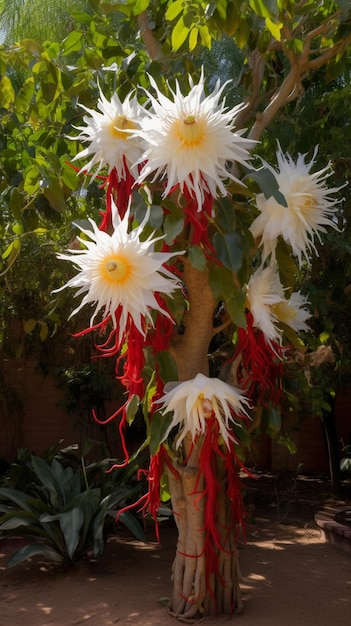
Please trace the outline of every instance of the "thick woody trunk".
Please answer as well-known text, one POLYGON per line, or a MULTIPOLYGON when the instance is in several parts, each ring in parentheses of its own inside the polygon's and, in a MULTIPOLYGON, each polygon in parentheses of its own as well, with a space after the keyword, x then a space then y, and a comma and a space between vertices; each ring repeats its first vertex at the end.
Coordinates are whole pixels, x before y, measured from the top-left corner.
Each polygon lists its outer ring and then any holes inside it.
POLYGON ((226 495, 226 477, 223 468, 217 465, 217 477, 220 487, 217 493, 217 513, 216 524, 221 534, 221 548, 212 545, 211 562, 215 557, 217 564, 214 572, 209 561, 209 556, 205 549, 206 533, 205 504, 204 497, 199 497, 199 492, 204 488, 203 477, 198 478, 198 463, 196 457, 198 451, 194 451, 185 467, 177 466, 179 478, 175 478, 173 473, 169 471, 169 481, 174 515, 178 530, 177 550, 172 569, 173 589, 169 605, 170 612, 180 620, 196 619, 208 615, 240 613, 242 608, 239 584, 241 580, 236 529, 231 518, 231 507, 226 495))
MULTIPOLYGON (((183 454, 187 462, 183 465, 176 464, 176 473, 169 471, 169 480, 173 511, 178 530, 178 538, 177 549, 172 571, 173 589, 169 607, 172 614, 180 620, 185 621, 213 614, 230 614, 241 611, 240 592, 239 588, 240 576, 236 528, 232 518, 232 504, 226 496, 227 478, 222 459, 218 458, 213 469, 217 487, 216 516, 215 523, 220 535, 221 548, 211 542, 210 551, 206 548, 208 540, 205 511, 206 507, 206 489, 205 478, 200 469, 199 462, 203 440, 200 438, 194 447, 189 436, 185 437, 183 454)), ((186 326, 184 333, 172 351, 177 364, 179 380, 188 380, 200 373, 208 375, 208 349, 213 333, 213 316, 216 305, 209 285, 207 272, 201 272, 189 265, 185 265, 184 280, 188 293, 190 305, 185 322, 186 326)))

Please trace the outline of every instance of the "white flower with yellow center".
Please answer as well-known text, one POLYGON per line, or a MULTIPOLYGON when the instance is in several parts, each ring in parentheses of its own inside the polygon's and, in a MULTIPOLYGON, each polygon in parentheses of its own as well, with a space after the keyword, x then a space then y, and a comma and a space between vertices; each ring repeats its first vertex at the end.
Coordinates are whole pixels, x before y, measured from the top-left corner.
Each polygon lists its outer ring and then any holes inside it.
POLYGON ((234 415, 249 418, 244 407, 250 403, 239 389, 231 386, 217 378, 209 378, 200 373, 195 378, 184 382, 177 383, 168 392, 166 384, 166 393, 156 403, 162 403, 161 409, 164 414, 173 411, 173 419, 164 436, 165 441, 171 431, 176 425, 181 427, 177 437, 176 448, 178 449, 185 436, 190 432, 193 443, 197 436, 206 433, 206 419, 214 416, 218 422, 220 433, 226 445, 230 448, 229 440, 235 441, 231 431, 231 422, 235 424, 234 415))
POLYGON ((280 147, 277 152, 278 170, 276 170, 263 160, 264 165, 272 172, 276 179, 279 190, 285 199, 287 206, 280 204, 274 196, 266 198, 264 194, 258 194, 256 198, 256 204, 260 214, 251 225, 250 229, 254 237, 262 239, 259 245, 263 246, 262 257, 263 263, 270 254, 274 257, 279 235, 291 246, 293 254, 297 256, 301 266, 303 256, 308 261, 308 256, 312 251, 317 254, 314 242, 315 235, 321 241, 320 234, 326 232, 325 226, 337 227, 332 218, 335 214, 339 200, 330 196, 341 189, 336 187, 328 189, 326 185, 326 180, 332 173, 330 164, 321 170, 314 173, 309 173, 315 162, 317 147, 310 163, 306 163, 306 154, 299 154, 296 163, 289 154, 284 155, 280 147))
POLYGON ((146 141, 146 148, 142 159, 145 163, 137 182, 142 182, 154 173, 153 181, 159 178, 166 179, 164 196, 168 195, 174 186, 178 185, 183 193, 185 185, 191 195, 196 198, 199 212, 203 206, 205 192, 216 198, 218 188, 223 197, 227 192, 222 180, 231 179, 240 182, 227 168, 228 161, 246 164, 250 157, 249 150, 257 143, 242 137, 244 130, 233 132, 236 116, 243 105, 237 106, 230 110, 225 107, 225 101, 219 102, 225 85, 221 87, 218 82, 213 92, 207 98, 204 91, 204 76, 202 71, 199 83, 195 86, 189 76, 190 92, 184 97, 177 82, 175 92, 170 89, 173 99, 169 99, 160 92, 154 80, 150 77, 151 83, 157 94, 156 98, 147 93, 153 107, 147 112, 148 118, 144 122, 140 134, 146 141))
POLYGON ((153 239, 151 234, 144 242, 140 240, 143 230, 148 218, 148 212, 140 226, 128 232, 129 210, 121 220, 112 201, 113 231, 111 235, 98 229, 94 221, 89 219, 92 230, 81 228, 82 232, 89 240, 77 238, 85 247, 79 250, 71 250, 69 254, 59 254, 58 258, 73 262, 79 272, 57 291, 60 291, 66 287, 79 289, 75 296, 85 295, 80 304, 72 313, 70 318, 88 304, 96 307, 90 321, 91 327, 97 314, 102 309, 103 319, 111 315, 112 322, 116 328, 116 318, 115 313, 120 306, 121 310, 117 332, 121 341, 130 315, 135 325, 141 333, 145 336, 144 317, 152 323, 150 308, 170 316, 158 303, 154 293, 171 294, 175 289, 181 286, 178 280, 163 265, 181 252, 168 253, 154 252, 154 245, 161 237, 153 239))
POLYGON ((284 289, 281 284, 278 272, 274 264, 263 269, 262 266, 251 276, 247 286, 246 292, 247 308, 251 311, 253 318, 253 326, 261 330, 268 342, 274 341, 280 344, 282 332, 279 326, 279 321, 297 332, 308 330, 308 326, 305 321, 312 316, 307 309, 303 308, 308 302, 307 298, 298 292, 293 292, 288 300, 284 295, 284 289))
POLYGON ((106 99, 99 86, 100 95, 97 106, 100 111, 95 111, 84 106, 78 105, 90 115, 85 115, 83 119, 86 126, 74 127, 82 132, 78 135, 69 139, 79 140, 85 143, 89 143, 88 147, 81 151, 74 157, 73 161, 87 157, 93 157, 85 166, 81 168, 80 172, 89 171, 96 167, 93 178, 97 175, 104 166, 108 166, 109 173, 114 168, 116 169, 119 179, 125 179, 125 165, 136 179, 138 173, 137 163, 141 157, 142 151, 139 138, 132 135, 135 129, 140 129, 145 112, 131 93, 122 102, 115 92, 110 101, 106 99))

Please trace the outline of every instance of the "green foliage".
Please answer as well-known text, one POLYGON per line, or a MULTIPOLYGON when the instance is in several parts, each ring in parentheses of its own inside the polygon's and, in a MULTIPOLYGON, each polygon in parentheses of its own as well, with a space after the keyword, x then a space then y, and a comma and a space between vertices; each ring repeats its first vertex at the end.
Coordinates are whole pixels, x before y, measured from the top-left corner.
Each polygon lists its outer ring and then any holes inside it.
MULTIPOLYGON (((350 13, 347 1, 294 3, 290 0, 222 0, 210 3, 197 0, 129 0, 125 2, 77 1, 70 5, 57 1, 50 3, 46 32, 22 31, 21 19, 28 27, 28 10, 32 10, 30 24, 43 27, 35 17, 42 6, 37 2, 13 2, 10 13, 8 3, 2 3, 6 43, 0 47, 0 138, 1 246, 0 291, 3 347, 14 343, 11 322, 20 320, 23 332, 13 352, 18 355, 33 354, 33 347, 65 338, 72 329, 65 320, 72 309, 70 296, 59 294, 54 302, 50 292, 67 281, 67 268, 57 262, 56 255, 79 231, 71 225, 99 213, 104 193, 96 182, 86 186, 69 163, 83 146, 71 139, 84 114, 77 104, 95 108, 99 83, 107 97, 117 89, 121 99, 135 87, 149 87, 148 73, 160 84, 177 79, 182 87, 186 72, 195 77, 203 63, 209 90, 219 79, 232 81, 224 88, 228 106, 244 101, 248 104, 237 120, 251 132, 268 107, 275 102, 292 68, 310 60, 304 70, 296 97, 288 97, 263 128, 256 151, 268 161, 274 160, 277 138, 284 150, 310 152, 312 145, 320 144, 318 167, 331 158, 336 172, 336 185, 350 179, 349 140, 350 13), (145 34, 151 35, 157 51, 150 59, 145 34)), ((326 378, 334 390, 344 381, 349 367, 350 301, 349 189, 345 189, 346 202, 339 223, 342 232, 329 234, 323 247, 318 245, 320 256, 311 266, 297 270, 286 247, 280 245, 277 252, 284 286, 301 288, 311 299, 314 311, 313 336, 304 339, 312 352, 320 345, 322 333, 327 333, 336 355, 336 363, 313 371, 313 395, 303 381, 304 372, 298 372, 287 393, 292 404, 303 389, 320 412, 323 403, 326 378)), ((191 265, 201 271, 209 264, 210 284, 216 302, 223 302, 230 321, 223 342, 232 346, 235 326, 245 327, 245 297, 239 285, 245 284, 256 261, 252 256, 254 243, 248 229, 254 210, 250 204, 251 193, 229 186, 230 195, 216 202, 216 218, 211 226, 211 242, 221 265, 210 265, 200 245, 186 251, 191 265)), ((154 193, 150 225, 171 246, 182 248, 184 233, 184 213, 172 200, 163 201, 154 193)), ((279 197, 268 170, 264 168, 242 172, 250 189, 279 197)), ((81 402, 77 395, 84 388, 84 365, 78 371, 66 368, 67 405, 81 402)), ((169 308, 182 329, 184 302, 176 295, 169 308)), ((158 354, 163 380, 175 378, 173 362, 158 354)), ((161 434, 157 418, 148 434, 156 451, 161 434)), ((138 216, 146 211, 147 201, 139 193, 133 204, 138 216)), ((278 418, 272 414, 267 428, 277 430, 278 418)))
MULTIPOLYGON (((139 483, 129 481, 138 466, 134 464, 125 471, 117 470, 112 475, 106 475, 106 470, 110 467, 112 458, 85 466, 83 460, 76 457, 70 449, 57 454, 49 461, 23 451, 18 463, 11 466, 2 483, 7 486, 0 487, 0 537, 22 537, 28 540, 28 544, 15 553, 8 562, 9 567, 16 565, 35 555, 41 555, 45 558, 60 563, 66 562, 71 564, 82 558, 91 550, 96 557, 103 553, 107 534, 111 531, 111 520, 121 508, 135 499, 142 488, 139 483)), ((144 541, 145 537, 140 523, 130 511, 125 511, 119 518, 135 536, 139 540, 144 541)))
POLYGON ((351 475, 351 445, 348 445, 343 448, 343 457, 340 462, 340 468, 341 472, 348 474, 346 475, 351 475))

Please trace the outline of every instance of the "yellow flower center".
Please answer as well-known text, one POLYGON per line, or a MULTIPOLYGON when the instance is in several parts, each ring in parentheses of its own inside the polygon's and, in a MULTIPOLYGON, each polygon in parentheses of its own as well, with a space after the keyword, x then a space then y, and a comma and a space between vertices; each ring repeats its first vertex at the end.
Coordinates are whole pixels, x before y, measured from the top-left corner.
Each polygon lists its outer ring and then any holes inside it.
POLYGON ((292 321, 297 315, 297 311, 286 302, 281 301, 270 306, 272 312, 280 321, 284 323, 288 323, 292 321))
POLYGON ((125 116, 121 115, 115 118, 111 124, 111 130, 112 134, 116 139, 127 140, 129 133, 124 131, 136 129, 136 124, 125 116))
POLYGON ((291 199, 289 203, 291 209, 296 212, 299 212, 308 219, 309 214, 315 209, 317 205, 317 201, 314 195, 308 193, 304 193, 296 192, 292 194, 291 199))
POLYGON ((124 258, 117 255, 104 259, 101 265, 101 272, 104 280, 111 284, 122 284, 127 281, 130 276, 132 268, 129 262, 124 258))
POLYGON ((203 142, 205 135, 205 125, 202 120, 197 120, 195 116, 189 115, 182 119, 176 120, 173 130, 176 137, 182 143, 184 147, 189 148, 197 147, 203 142))
POLYGON ((304 194, 303 197, 302 212, 306 214, 307 214, 316 207, 317 203, 316 198, 312 195, 308 194, 304 194))

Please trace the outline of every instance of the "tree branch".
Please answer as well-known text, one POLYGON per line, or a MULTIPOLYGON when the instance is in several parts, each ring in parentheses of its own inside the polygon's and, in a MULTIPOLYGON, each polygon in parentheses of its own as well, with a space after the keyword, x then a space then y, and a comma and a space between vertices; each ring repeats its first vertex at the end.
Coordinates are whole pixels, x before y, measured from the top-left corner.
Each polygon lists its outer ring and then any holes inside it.
POLYGON ((146 10, 137 17, 137 23, 140 30, 146 49, 152 61, 158 56, 159 46, 158 42, 155 37, 153 32, 150 28, 146 10))
MULTIPOLYGON (((294 29, 293 35, 286 23, 282 30, 282 42, 280 48, 290 62, 290 69, 283 82, 273 95, 269 103, 264 110, 256 115, 256 119, 248 136, 251 139, 257 140, 279 110, 286 104, 299 97, 304 92, 302 82, 308 73, 321 67, 341 53, 351 44, 351 34, 337 42, 332 46, 321 51, 318 49, 312 50, 312 42, 331 31, 335 26, 335 20, 341 12, 337 12, 333 16, 305 35, 304 49, 300 55, 295 54, 287 45, 297 35, 299 29, 294 29)), ((251 112, 259 99, 258 95, 257 86, 263 82, 262 73, 262 66, 253 64, 251 69, 256 75, 252 77, 254 87, 248 106, 243 110, 243 114, 251 112)))

